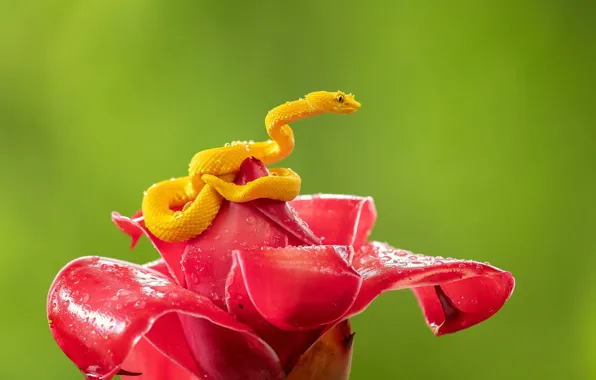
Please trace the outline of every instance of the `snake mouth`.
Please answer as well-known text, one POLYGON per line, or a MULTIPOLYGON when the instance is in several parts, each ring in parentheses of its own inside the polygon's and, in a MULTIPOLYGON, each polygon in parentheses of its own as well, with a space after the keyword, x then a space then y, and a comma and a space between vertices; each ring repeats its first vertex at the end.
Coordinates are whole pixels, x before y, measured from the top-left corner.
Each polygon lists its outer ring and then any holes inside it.
POLYGON ((341 103, 342 109, 342 113, 345 113, 350 114, 356 112, 361 106, 360 102, 356 100, 354 95, 350 93, 350 94, 345 95, 344 100, 342 105, 341 103))
POLYGON ((357 101, 356 100, 352 100, 349 104, 346 104, 346 113, 352 113, 357 111, 361 106, 361 104, 357 101))

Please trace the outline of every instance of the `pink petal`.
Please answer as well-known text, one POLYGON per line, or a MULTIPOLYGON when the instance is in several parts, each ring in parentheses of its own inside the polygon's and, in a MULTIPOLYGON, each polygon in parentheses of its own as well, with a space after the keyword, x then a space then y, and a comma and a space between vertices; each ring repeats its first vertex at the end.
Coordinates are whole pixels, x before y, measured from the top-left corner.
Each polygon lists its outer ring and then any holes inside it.
POLYGON ((134 347, 121 366, 125 370, 132 373, 140 373, 140 376, 126 376, 121 374, 120 377, 125 380, 167 380, 171 379, 182 380, 198 380, 199 378, 195 376, 180 366, 176 364, 154 347, 147 339, 143 337, 139 341, 134 347))
POLYGON ((133 249, 142 235, 144 234, 148 237, 152 244, 164 259, 172 275, 181 286, 185 286, 185 279, 180 261, 186 244, 185 242, 179 243, 173 243, 165 242, 157 238, 148 230, 145 227, 141 212, 139 211, 131 218, 125 217, 116 212, 112 212, 112 220, 120 230, 132 237, 131 249, 133 249))
POLYGON ((209 300, 181 287, 159 273, 146 267, 111 259, 95 257, 84 257, 67 264, 57 276, 49 291, 47 312, 52 334, 60 347, 89 379, 110 379, 117 373, 137 341, 144 336, 161 352, 181 367, 198 376, 208 376, 236 379, 258 376, 268 379, 282 379, 283 373, 275 353, 248 328, 217 307, 209 300), (181 319, 204 323, 200 331, 189 328, 188 323, 181 323, 181 319))
POLYGON ((319 337, 323 329, 322 328, 306 331, 290 331, 282 330, 272 325, 263 318, 252 302, 246 288, 242 274, 237 260, 234 260, 233 266, 226 283, 226 302, 227 308, 232 315, 239 321, 246 324, 254 330, 258 336, 270 345, 277 354, 286 373, 292 369, 300 357, 319 337))
POLYGON ((300 196, 290 203, 300 216, 308 225, 316 235, 323 239, 323 243, 327 245, 351 245, 356 248, 365 243, 375 223, 377 214, 373 199, 369 197, 362 197, 326 194, 300 196))
POLYGON ((308 247, 262 248, 254 250, 242 250, 234 251, 235 258, 238 262, 250 299, 264 319, 273 325, 284 330, 311 330, 336 321, 353 305, 363 280, 347 262, 353 251, 351 247, 341 246, 310 246, 308 247))
POLYGON ((252 207, 244 204, 225 203, 212 226, 196 239, 189 241, 182 260, 182 265, 186 278, 187 288, 211 299, 220 307, 225 308, 225 282, 232 264, 231 250, 241 248, 257 248, 263 246, 282 247, 288 245, 288 237, 286 232, 252 207))
POLYGON ((451 333, 470 327, 487 319, 498 311, 511 296, 514 286, 514 278, 510 273, 486 264, 465 260, 447 259, 418 255, 403 250, 395 249, 384 243, 372 242, 363 246, 355 253, 353 261, 354 267, 364 280, 359 296, 346 317, 356 314, 362 311, 379 295, 385 291, 412 288, 419 302, 428 324, 436 335, 451 333))
MULTIPOLYGON (((225 309, 225 282, 232 264, 232 258, 231 253, 233 249, 251 248, 255 249, 263 246, 282 247, 288 245, 289 240, 287 231, 258 211, 248 203, 237 203, 225 202, 212 225, 198 237, 189 241, 183 255, 182 264, 188 288, 213 300, 219 306, 225 309)), ((241 184, 269 174, 260 161, 253 159, 246 159, 242 165, 236 183, 241 184)))
POLYGON ((167 265, 167 264, 163 258, 161 258, 154 261, 145 264, 142 266, 153 270, 154 270, 171 279, 174 279, 167 265))
MULTIPOLYGON (((120 367, 131 373, 140 373, 140 376, 127 376, 120 374, 121 379, 150 380, 166 380, 170 379, 191 380, 198 380, 198 378, 186 370, 175 363, 159 351, 144 337, 142 337, 120 367)), ((152 262, 142 265, 145 267, 156 271, 171 279, 171 274, 165 260, 161 258, 152 262)))
POLYGON ((257 209, 291 234, 289 242, 293 245, 322 245, 322 240, 313 233, 307 223, 303 221, 295 209, 287 202, 283 202, 266 199, 257 199, 248 203, 257 209))
MULTIPOLYGON (((291 234, 292 244, 299 245, 320 245, 321 241, 310 229, 306 223, 299 217, 297 212, 286 202, 276 201, 268 199, 258 199, 247 203, 260 211, 291 234)), ((269 175, 268 171, 262 162, 254 158, 249 158, 243 162, 235 183, 244 184, 263 176, 269 175)))

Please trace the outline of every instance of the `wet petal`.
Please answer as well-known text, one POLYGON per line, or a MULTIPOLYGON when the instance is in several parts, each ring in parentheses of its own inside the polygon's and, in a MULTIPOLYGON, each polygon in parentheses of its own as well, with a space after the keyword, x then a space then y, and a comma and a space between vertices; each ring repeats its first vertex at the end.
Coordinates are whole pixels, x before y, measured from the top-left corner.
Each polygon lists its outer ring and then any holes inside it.
MULTIPOLYGON (((288 245, 289 239, 287 231, 258 211, 248 203, 239 203, 225 202, 212 225, 198 237, 189 241, 183 255, 182 265, 186 280, 187 288, 212 299, 218 306, 225 308, 225 282, 232 265, 231 250, 247 248, 255 249, 263 246, 282 247, 288 245)), ((259 160, 247 159, 242 165, 236 183, 243 184, 254 179, 268 174, 266 169, 259 160)))
POLYGON ((248 294, 259 313, 272 325, 285 330, 310 330, 338 320, 352 305, 360 288, 362 279, 347 262, 353 252, 351 247, 343 246, 309 246, 307 247, 263 248, 255 250, 243 250, 233 251, 242 274, 248 294))
POLYGON ((140 237, 144 234, 148 237, 152 244, 165 261, 172 275, 181 286, 185 286, 185 279, 180 262, 186 243, 173 243, 165 242, 157 238, 145 227, 141 212, 139 211, 131 218, 123 216, 116 212, 112 212, 112 220, 121 231, 131 236, 132 240, 131 249, 135 247, 140 237))
POLYGON ((321 245, 322 241, 319 237, 315 235, 308 225, 300 216, 296 210, 287 202, 283 202, 266 199, 260 199, 250 202, 250 204, 284 229, 290 234, 290 245, 321 245))
POLYGON ((445 259, 414 254, 410 252, 393 248, 384 243, 372 242, 362 247, 354 254, 353 265, 364 280, 360 294, 347 316, 351 316, 362 311, 379 295, 385 291, 412 288, 424 313, 427 323, 436 335, 451 333, 470 327, 487 319, 497 312, 510 297, 514 287, 514 278, 510 273, 489 265, 467 260, 445 259))
POLYGON ((321 238, 326 245, 351 245, 357 248, 366 241, 375 223, 377 214, 373 199, 369 197, 363 197, 328 194, 318 194, 300 196, 290 203, 315 234, 321 238))
POLYGON ((161 258, 154 261, 144 264, 142 266, 156 271, 167 277, 175 280, 172 276, 172 274, 169 269, 167 265, 167 264, 163 258, 161 258))
POLYGON ((239 265, 236 259, 226 283, 226 305, 228 310, 236 319, 252 328, 257 334, 260 337, 272 347, 277 354, 284 369, 287 373, 292 369, 300 357, 321 335, 323 328, 305 331, 288 331, 279 329, 266 321, 256 308, 251 300, 245 285, 239 265))
MULTIPOLYGON (((320 245, 321 241, 311 230, 307 224, 301 219, 295 209, 287 202, 276 201, 267 199, 257 199, 248 203, 257 209, 288 232, 290 235, 290 243, 293 245, 320 245)), ((254 159, 248 159, 243 164, 237 180, 239 184, 246 183, 262 176, 269 174, 265 166, 261 161, 254 159)))
MULTIPOLYGON (((144 336, 162 353, 183 368, 198 376, 204 375, 234 379, 259 377, 270 379, 281 379, 282 373, 276 354, 247 327, 216 306, 209 300, 179 286, 158 272, 145 267, 116 260, 96 257, 85 257, 73 261, 65 266, 53 282, 48 297, 47 313, 52 334, 60 347, 88 378, 109 379, 118 372, 137 341, 144 336), (202 330, 196 330, 191 327, 194 322, 202 324, 202 330), (216 339, 225 336, 225 340, 216 339)), ((122 368, 130 372, 135 368, 122 368)))
MULTIPOLYGON (((122 379, 141 380, 165 380, 169 379, 192 380, 197 380, 198 378, 174 362, 155 348, 145 337, 142 337, 127 357, 122 365, 119 374, 122 379), (124 370, 135 375, 126 376, 124 370)), ((173 277, 164 259, 159 259, 145 264, 142 266, 158 272, 169 278, 173 277)))
POLYGON ((175 363, 155 348, 147 339, 143 337, 138 342, 121 366, 122 368, 131 373, 140 373, 140 376, 126 376, 120 373, 120 377, 124 380, 167 380, 171 379, 182 380, 197 380, 198 378, 180 366, 175 363))

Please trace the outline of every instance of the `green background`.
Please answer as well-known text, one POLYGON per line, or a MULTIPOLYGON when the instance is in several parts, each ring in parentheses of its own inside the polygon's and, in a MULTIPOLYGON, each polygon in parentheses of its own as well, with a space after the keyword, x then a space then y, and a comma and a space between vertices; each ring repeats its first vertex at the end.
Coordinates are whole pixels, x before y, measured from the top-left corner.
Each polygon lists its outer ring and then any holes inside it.
POLYGON ((110 221, 111 210, 130 215, 139 208, 143 190, 156 181, 184 174, 189 160, 195 152, 238 139, 266 139, 263 118, 271 107, 318 89, 352 91, 362 103, 361 111, 351 116, 327 115, 293 124, 298 147, 281 165, 296 170, 303 178, 303 193, 326 192, 374 196, 379 214, 372 238, 420 253, 487 261, 516 275, 515 294, 500 312, 482 324, 453 335, 435 338, 426 325, 410 291, 386 293, 352 323, 357 335, 351 379, 596 379, 596 224, 595 11, 589 2, 577 1, 386 1, 212 2, 184 0, 19 1, 0 1, 0 231, 1 379, 82 379, 81 375, 53 341, 46 323, 45 300, 51 281, 62 266, 78 256, 97 254, 141 263, 157 257, 146 241, 131 253, 128 240, 110 221))

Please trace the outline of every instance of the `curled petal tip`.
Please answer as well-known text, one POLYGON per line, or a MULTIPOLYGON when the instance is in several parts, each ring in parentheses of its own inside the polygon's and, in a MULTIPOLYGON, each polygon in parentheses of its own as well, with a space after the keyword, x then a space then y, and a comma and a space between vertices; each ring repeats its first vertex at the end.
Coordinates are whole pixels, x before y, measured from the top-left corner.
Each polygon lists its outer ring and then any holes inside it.
POLYGON ((467 260, 446 259, 435 257, 419 255, 406 251, 393 248, 384 243, 371 242, 359 248, 354 257, 353 262, 359 273, 368 273, 357 299, 348 315, 354 315, 364 310, 373 299, 386 291, 410 288, 416 297, 429 327, 434 335, 438 336, 452 333, 466 329, 486 320, 496 313, 510 297, 514 286, 513 277, 510 273, 489 265, 467 260))

